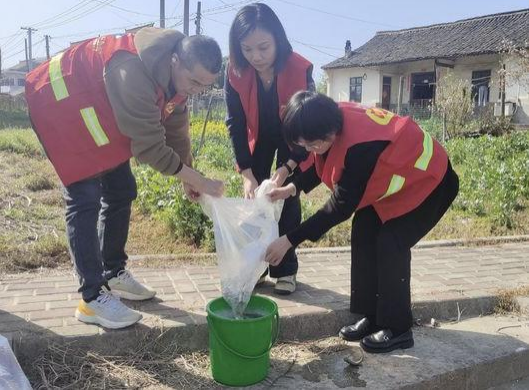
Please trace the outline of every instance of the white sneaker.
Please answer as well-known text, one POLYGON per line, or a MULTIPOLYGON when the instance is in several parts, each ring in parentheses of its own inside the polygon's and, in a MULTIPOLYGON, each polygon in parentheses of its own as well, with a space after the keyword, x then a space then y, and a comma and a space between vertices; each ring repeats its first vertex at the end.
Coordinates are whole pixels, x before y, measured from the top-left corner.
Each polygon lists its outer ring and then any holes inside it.
POLYGON ((118 297, 114 295, 109 291, 103 289, 95 300, 87 303, 83 300, 80 301, 75 313, 75 317, 80 321, 92 324, 98 324, 106 328, 115 329, 123 328, 131 325, 142 319, 142 314, 131 309, 122 303, 118 297))
POLYGON ((274 289, 274 293, 281 295, 288 295, 292 293, 296 290, 296 275, 291 275, 289 276, 281 277, 277 279, 276 284, 274 289))
POLYGON ((150 299, 156 295, 156 291, 155 291, 149 287, 142 284, 136 280, 134 278, 127 270, 121 270, 117 276, 109 280, 108 279, 108 284, 113 293, 115 293, 122 298, 130 300, 134 300, 138 301, 150 299))

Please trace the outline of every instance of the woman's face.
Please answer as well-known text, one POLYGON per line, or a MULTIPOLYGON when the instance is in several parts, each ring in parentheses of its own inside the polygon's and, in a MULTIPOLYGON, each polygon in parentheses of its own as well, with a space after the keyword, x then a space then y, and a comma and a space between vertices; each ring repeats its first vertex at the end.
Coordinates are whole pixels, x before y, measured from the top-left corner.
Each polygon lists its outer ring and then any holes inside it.
POLYGON ((304 148, 309 152, 315 153, 319 155, 325 154, 330 148, 336 137, 335 133, 324 140, 307 141, 301 138, 295 143, 304 148))
POLYGON ((254 68, 259 72, 263 72, 268 70, 273 67, 276 57, 276 44, 273 35, 263 29, 257 28, 248 34, 241 42, 241 48, 243 55, 253 68, 254 68))

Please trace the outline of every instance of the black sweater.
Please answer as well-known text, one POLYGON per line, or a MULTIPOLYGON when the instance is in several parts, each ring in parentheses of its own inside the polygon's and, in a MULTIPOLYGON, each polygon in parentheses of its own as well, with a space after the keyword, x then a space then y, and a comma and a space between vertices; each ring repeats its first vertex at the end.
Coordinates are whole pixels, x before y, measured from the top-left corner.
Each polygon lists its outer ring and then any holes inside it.
MULTIPOLYGON (((246 118, 239 95, 229 82, 228 76, 226 76, 224 90, 227 109, 227 115, 226 122, 234 150, 236 162, 241 171, 252 167, 252 157, 248 143, 247 126, 246 118)), ((281 129, 281 121, 279 115, 279 103, 277 91, 277 75, 274 79, 273 83, 268 91, 266 91, 258 75, 256 75, 258 90, 259 134, 258 142, 268 142, 272 143, 278 147, 283 144, 287 145, 283 139, 281 129)), ((306 159, 307 153, 302 148, 296 148, 290 152, 290 158, 298 163, 306 159)), ((307 85, 309 90, 314 90, 314 82, 312 78, 312 65, 307 71, 307 85)))
MULTIPOLYGON (((286 235, 293 246, 297 246, 305 240, 316 241, 329 230, 336 225, 350 218, 358 206, 362 198, 369 180, 373 172, 379 157, 390 141, 373 141, 355 145, 348 149, 346 154, 342 176, 336 185, 330 198, 321 209, 295 229, 286 235)), ((314 165, 299 176, 295 178, 293 182, 298 192, 302 190, 307 193, 316 187, 321 181, 316 172, 314 165)))

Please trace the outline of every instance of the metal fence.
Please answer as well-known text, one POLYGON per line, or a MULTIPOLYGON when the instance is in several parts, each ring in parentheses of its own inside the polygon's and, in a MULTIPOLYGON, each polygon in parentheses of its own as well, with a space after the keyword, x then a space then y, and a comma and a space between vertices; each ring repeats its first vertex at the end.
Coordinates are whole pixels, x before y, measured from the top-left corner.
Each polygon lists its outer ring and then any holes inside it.
POLYGON ((222 90, 212 90, 205 93, 192 97, 189 101, 189 111, 192 118, 197 118, 204 119, 206 116, 209 108, 209 115, 208 120, 213 121, 224 121, 226 116, 226 109, 222 90))

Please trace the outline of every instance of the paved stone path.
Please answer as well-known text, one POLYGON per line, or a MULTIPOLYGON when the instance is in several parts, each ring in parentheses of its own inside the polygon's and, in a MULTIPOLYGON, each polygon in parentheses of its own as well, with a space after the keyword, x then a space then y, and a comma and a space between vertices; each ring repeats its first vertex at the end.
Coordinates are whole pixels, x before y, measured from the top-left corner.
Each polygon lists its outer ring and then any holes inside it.
MULTIPOLYGON (((416 302, 469 298, 494 295, 500 288, 513 288, 529 284, 529 242, 476 247, 438 247, 414 250, 412 264, 412 300, 416 302)), ((93 335, 106 332, 100 327, 79 323, 73 316, 79 297, 76 291, 78 286, 76 278, 70 273, 51 275, 0 276, 0 334, 14 335, 24 331, 44 330, 57 335, 74 336, 93 335)), ((165 324, 181 326, 204 323, 205 306, 208 301, 221 295, 217 267, 189 267, 166 269, 138 268, 131 262, 131 269, 138 279, 157 289, 157 298, 148 302, 127 302, 144 313, 143 325, 150 327, 161 319, 165 324)), ((349 304, 350 272, 350 253, 314 253, 301 255, 298 277, 298 291, 288 298, 273 296, 279 307, 281 316, 292 316, 320 311, 344 310, 349 304)), ((269 282, 265 287, 258 289, 259 293, 272 295, 272 286, 269 282)))

